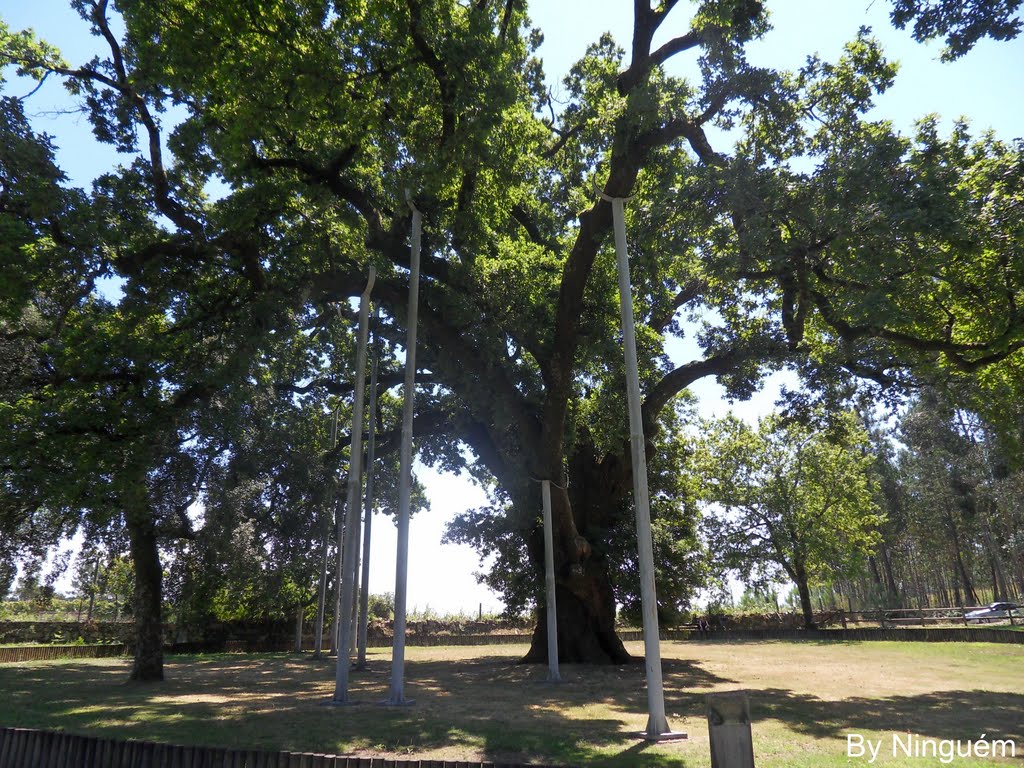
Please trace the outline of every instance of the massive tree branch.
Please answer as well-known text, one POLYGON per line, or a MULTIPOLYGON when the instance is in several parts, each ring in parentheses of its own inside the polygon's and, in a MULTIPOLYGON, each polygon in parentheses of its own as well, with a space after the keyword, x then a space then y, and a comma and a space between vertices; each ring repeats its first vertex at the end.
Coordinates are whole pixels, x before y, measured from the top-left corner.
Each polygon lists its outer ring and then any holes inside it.
POLYGON ((695 361, 681 365, 666 374, 648 393, 642 405, 642 412, 645 437, 653 434, 654 426, 661 411, 672 398, 684 389, 700 379, 712 375, 720 375, 726 373, 751 357, 752 353, 744 350, 729 350, 702 360, 695 361))
MULTIPOLYGON (((449 413, 430 408, 417 414, 413 418, 413 434, 417 437, 422 437, 454 434, 455 428, 449 413)), ((401 425, 397 425, 394 429, 375 434, 375 452, 378 458, 398 450, 401 443, 401 425)), ((351 443, 351 433, 338 434, 335 446, 322 454, 326 465, 335 465, 340 461, 342 453, 348 449, 351 443)), ((365 467, 366 457, 364 452, 363 461, 365 467)), ((366 437, 364 434, 364 445, 366 437)))
POLYGON ((454 89, 444 61, 433 50, 423 34, 422 8, 418 0, 405 0, 410 14, 410 36, 414 46, 424 63, 433 75, 438 84, 440 96, 437 103, 441 113, 442 122, 441 145, 447 144, 454 135, 456 122, 454 110, 454 89))
MULTIPOLYGON (((303 385, 284 382, 275 382, 274 389, 279 392, 295 394, 306 394, 317 389, 322 389, 330 394, 342 396, 350 394, 354 391, 354 383, 347 381, 342 381, 332 378, 320 377, 311 380, 303 385)), ((404 371, 391 371, 378 374, 378 392, 383 392, 400 385, 404 382, 404 371)), ((436 384, 436 379, 430 372, 416 371, 416 385, 436 384)))
POLYGON ((628 69, 619 74, 617 81, 617 87, 620 94, 625 95, 636 87, 653 68, 662 64, 674 55, 694 48, 700 45, 706 38, 707 33, 703 31, 691 31, 686 34, 675 38, 665 43, 652 53, 649 51, 650 37, 646 40, 647 50, 639 49, 634 36, 634 45, 633 58, 628 69), (638 52, 644 55, 638 57, 638 52))
MULTIPOLYGON (((548 467, 559 466, 562 449, 562 435, 567 404, 570 394, 579 323, 583 310, 584 291, 598 251, 611 228, 611 204, 601 199, 580 215, 578 234, 564 266, 555 316, 553 339, 549 353, 540 365, 547 391, 547 399, 544 410, 541 465, 548 467)), ((629 103, 617 127, 611 156, 609 176, 604 191, 610 197, 626 197, 633 187, 641 166, 651 151, 693 131, 695 125, 685 120, 670 122, 661 128, 636 135, 629 126, 629 103)), ((698 125, 695 130, 703 133, 698 125)))
POLYGON ((952 363, 965 372, 972 372, 988 365, 1002 361, 1019 350, 1024 349, 1024 339, 1013 340, 1014 326, 1010 325, 996 337, 983 342, 953 342, 947 333, 940 337, 925 337, 871 323, 855 323, 848 320, 834 307, 825 294, 818 290, 810 289, 808 293, 825 322, 845 341, 853 342, 866 338, 876 338, 895 343, 906 348, 920 352, 941 353, 952 363))
MULTIPOLYGON (((180 228, 198 236, 202 234, 202 224, 187 212, 183 206, 171 196, 171 187, 167 177, 163 160, 160 130, 145 100, 132 86, 119 44, 111 30, 106 16, 107 0, 101 0, 93 6, 93 19, 110 49, 117 80, 111 87, 115 88, 134 108, 147 133, 149 149, 149 154, 156 207, 180 228)), ((110 81, 104 78, 105 82, 110 86, 110 81)))
POLYGON ((663 312, 652 317, 649 326, 657 332, 661 333, 667 328, 674 318, 676 313, 679 309, 702 295, 708 288, 707 280, 703 278, 693 278, 685 283, 679 290, 669 305, 663 312))

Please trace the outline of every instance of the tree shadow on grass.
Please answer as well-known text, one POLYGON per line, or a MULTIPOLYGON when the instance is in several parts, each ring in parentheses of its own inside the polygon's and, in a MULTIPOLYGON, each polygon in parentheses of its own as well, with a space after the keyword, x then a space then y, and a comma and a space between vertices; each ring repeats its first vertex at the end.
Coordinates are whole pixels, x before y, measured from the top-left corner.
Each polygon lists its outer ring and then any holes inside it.
MULTIPOLYGON (((323 707, 333 692, 335 660, 284 656, 169 657, 166 682, 153 685, 125 685, 128 664, 83 662, 37 665, 30 668, 0 668, 0 725, 65 730, 89 735, 207 746, 386 755, 399 758, 413 755, 454 759, 469 755, 496 762, 542 761, 553 764, 638 765, 629 757, 608 759, 607 753, 636 740, 618 712, 644 713, 643 666, 592 668, 566 666, 567 684, 545 684, 546 667, 517 664, 517 655, 494 655, 446 661, 408 660, 405 692, 418 702, 411 708, 384 708, 376 705, 388 696, 390 660, 372 658, 369 671, 350 673, 350 695, 364 704, 351 707, 323 707)), ((669 672, 683 685, 707 688, 724 680, 682 661, 669 672)))
MULTIPOLYGON (((408 660, 405 692, 418 700, 415 707, 394 709, 375 706, 388 696, 390 661, 383 653, 372 656, 368 672, 351 672, 350 695, 365 704, 342 708, 322 706, 333 693, 335 660, 282 655, 248 656, 170 657, 167 662, 168 681, 154 685, 126 685, 127 662, 77 662, 0 668, 0 725, 66 730, 77 733, 209 746, 461 759, 471 755, 484 760, 598 766, 682 766, 693 759, 693 749, 653 747, 635 739, 648 711, 643 665, 598 668, 564 665, 565 684, 545 684, 546 666, 517 664, 515 654, 496 654, 449 660, 408 660)), ((858 731, 907 732, 935 739, 1024 738, 1024 694, 955 689, 914 695, 826 700, 779 687, 749 690, 756 745, 758 723, 774 719, 796 735, 845 741, 845 734, 858 731)), ((703 720, 705 692, 716 688, 741 686, 742 682, 714 674, 695 662, 671 659, 663 662, 668 717, 703 720)))
MULTIPOLYGON (((454 672, 450 662, 418 662, 411 665, 409 676, 418 692, 426 692, 442 705, 453 699, 469 702, 469 709, 458 714, 460 723, 485 739, 483 755, 493 761, 530 759, 597 766, 685 765, 678 757, 666 760, 665 756, 642 756, 648 745, 637 741, 637 733, 646 719, 647 705, 643 663, 601 667, 567 664, 560 666, 561 684, 546 683, 547 666, 510 663, 508 657, 459 661, 454 672), (626 718, 630 717, 640 725, 627 725, 626 718)), ((735 682, 716 675, 689 661, 671 661, 664 665, 666 686, 704 689, 735 682)))
POLYGON ((895 695, 883 698, 856 697, 839 700, 824 700, 783 689, 749 690, 752 720, 767 719, 780 720, 795 732, 816 737, 845 739, 846 734, 867 731, 878 731, 904 734, 909 732, 927 738, 961 740, 975 740, 986 734, 986 739, 1010 739, 1019 744, 1024 744, 1024 694, 978 690, 951 690, 909 695, 895 695))
MULTIPOLYGON (((857 697, 840 700, 827 700, 785 689, 747 689, 750 700, 755 757, 758 751, 759 725, 773 719, 795 735, 791 743, 795 754, 801 753, 800 736, 835 741, 833 755, 845 754, 847 734, 884 733, 883 749, 887 755, 893 748, 892 736, 900 736, 906 744, 927 740, 965 742, 1007 740, 1015 742, 1017 757, 1024 756, 1024 694, 975 690, 950 690, 911 695, 895 695, 882 698, 857 697), (906 734, 914 734, 915 740, 908 739, 906 734)), ((687 765, 683 757, 669 758, 649 754, 652 745, 641 742, 624 749, 613 757, 598 761, 594 765, 687 765), (663 762, 641 763, 642 757, 663 762)), ((666 707, 684 718, 697 718, 703 723, 705 708, 705 694, 682 695, 666 690, 666 707)), ((706 753, 697 758, 699 763, 707 765, 706 753)), ((697 738, 705 741, 703 732, 697 738)))

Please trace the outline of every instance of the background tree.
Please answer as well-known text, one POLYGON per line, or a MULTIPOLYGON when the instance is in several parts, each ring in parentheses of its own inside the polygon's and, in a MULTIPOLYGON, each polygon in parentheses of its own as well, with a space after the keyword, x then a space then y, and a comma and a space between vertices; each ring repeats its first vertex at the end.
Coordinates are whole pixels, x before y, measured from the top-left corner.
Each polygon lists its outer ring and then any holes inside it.
POLYGON ((879 484, 878 504, 886 513, 877 553, 865 575, 836 580, 830 587, 851 607, 956 607, 994 600, 1015 599, 1024 592, 1018 545, 1021 534, 1021 474, 1012 440, 1007 440, 1005 420, 997 427, 963 406, 975 402, 972 391, 967 398, 947 381, 943 388, 924 388, 912 404, 885 428, 872 429, 872 443, 876 461, 873 473, 879 484))
POLYGON ((884 519, 875 505, 868 471, 873 459, 867 452, 867 439, 852 413, 841 414, 825 429, 776 416, 764 418, 756 431, 733 417, 707 425, 696 452, 695 471, 705 478, 702 496, 708 506, 703 525, 709 548, 718 565, 742 576, 749 583, 767 586, 785 576, 796 585, 806 627, 814 628, 810 586, 862 568, 879 540, 877 529, 884 519))
MULTIPOLYGON (((97 532, 123 518, 135 573, 134 616, 137 628, 133 677, 142 680, 162 678, 162 566, 159 553, 160 540, 189 535, 187 512, 218 444, 215 430, 196 434, 197 423, 219 412, 210 399, 245 361, 238 333, 229 332, 239 317, 231 316, 216 330, 203 322, 201 285, 208 279, 181 262, 155 264, 146 249, 159 229, 149 218, 139 187, 147 173, 144 162, 97 181, 92 196, 63 186, 47 140, 33 133, 15 100, 6 99, 5 145, 15 150, 4 154, 4 221, 17 234, 3 263, 3 318, 7 338, 32 351, 29 362, 4 383, 3 432, 5 529, 16 531, 45 515, 56 537, 69 537, 81 522, 97 532), (96 280, 114 271, 114 263, 130 278, 118 303, 96 296, 96 280)), ((30 51, 53 58, 54 52, 17 36, 4 42, 23 52, 30 51)), ((31 536, 36 544, 54 545, 36 530, 31 536)), ((154 166, 159 159, 159 146, 152 148, 154 166)))

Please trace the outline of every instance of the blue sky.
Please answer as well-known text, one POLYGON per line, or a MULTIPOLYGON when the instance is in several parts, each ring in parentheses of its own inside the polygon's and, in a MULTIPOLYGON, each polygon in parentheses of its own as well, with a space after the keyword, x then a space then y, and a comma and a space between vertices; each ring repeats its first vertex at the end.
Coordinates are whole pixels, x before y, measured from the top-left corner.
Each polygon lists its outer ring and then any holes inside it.
MULTIPOLYGON (((890 57, 902 63, 895 85, 877 101, 874 117, 890 119, 901 130, 911 132, 914 121, 934 112, 940 115, 947 127, 953 119, 966 115, 977 132, 990 128, 1004 140, 1024 136, 1024 40, 1001 43, 983 41, 963 59, 947 65, 938 61, 940 43, 923 45, 912 42, 908 31, 893 30, 887 19, 889 4, 883 0, 785 0, 769 3, 775 29, 749 49, 749 60, 758 65, 798 68, 810 53, 832 61, 862 25, 871 26, 890 57)), ((476 553, 465 547, 439 545, 444 523, 462 510, 487 503, 482 492, 467 481, 419 466, 417 470, 432 502, 432 511, 417 516, 411 523, 409 606, 438 612, 475 611, 482 602, 485 611, 500 608, 499 599, 477 584, 471 574, 478 569, 476 553)), ((604 32, 609 30, 624 49, 630 45, 632 1, 625 0, 533 0, 529 15, 546 36, 541 52, 556 98, 560 81, 573 62, 604 32)), ((90 180, 122 160, 112 149, 94 142, 85 115, 66 111, 73 107, 56 78, 50 78, 25 106, 37 129, 53 135, 59 148, 58 161, 74 185, 88 186, 90 180)), ((57 0, 0 0, 0 16, 14 29, 30 27, 61 48, 68 61, 77 65, 92 57, 95 47, 85 25, 66 4, 57 0)), ((770 410, 779 385, 776 377, 750 402, 729 406, 715 382, 705 381, 694 387, 703 415, 722 415, 732 406, 737 414, 751 421, 770 410)), ((394 591, 395 533, 389 519, 375 520, 370 589, 375 592, 394 591)), ((655 44, 686 31, 688 3, 680 3, 666 21, 655 44)), ((694 54, 684 54, 669 66, 673 74, 693 72, 694 54)), ((7 94, 22 95, 33 89, 30 83, 8 82, 7 94)), ((694 351, 679 343, 670 350, 677 363, 694 351)))

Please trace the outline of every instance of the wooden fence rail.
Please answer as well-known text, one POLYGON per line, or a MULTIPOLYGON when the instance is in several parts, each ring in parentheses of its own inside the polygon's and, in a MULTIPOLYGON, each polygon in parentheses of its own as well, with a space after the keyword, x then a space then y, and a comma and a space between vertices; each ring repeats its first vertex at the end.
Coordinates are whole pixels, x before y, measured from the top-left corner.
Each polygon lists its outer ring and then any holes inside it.
POLYGON ((10 663, 68 658, 100 658, 120 656, 127 653, 127 647, 122 644, 103 644, 101 645, 48 645, 0 647, 0 663, 10 663))
POLYGON ((559 768, 534 764, 515 764, 472 761, 400 760, 308 753, 300 753, 187 746, 110 739, 76 735, 60 732, 13 728, 0 728, 0 765, 4 768, 559 768))
POLYGON ((838 611, 845 629, 846 621, 855 622, 878 622, 882 627, 902 625, 949 624, 955 623, 969 626, 972 621, 978 624, 997 621, 1004 622, 1008 620, 1011 626, 1018 624, 1024 617, 1024 613, 1019 609, 1008 611, 1006 616, 1000 617, 968 619, 967 613, 984 609, 988 606, 965 606, 963 607, 926 608, 899 608, 852 611, 838 611))
MULTIPOLYGON (((1024 644, 1024 632, 1010 630, 951 627, 947 628, 871 628, 799 630, 734 630, 710 633, 708 640, 794 640, 877 641, 960 642, 974 642, 1024 644)), ((668 639, 687 639, 673 637, 670 631, 668 639)))

